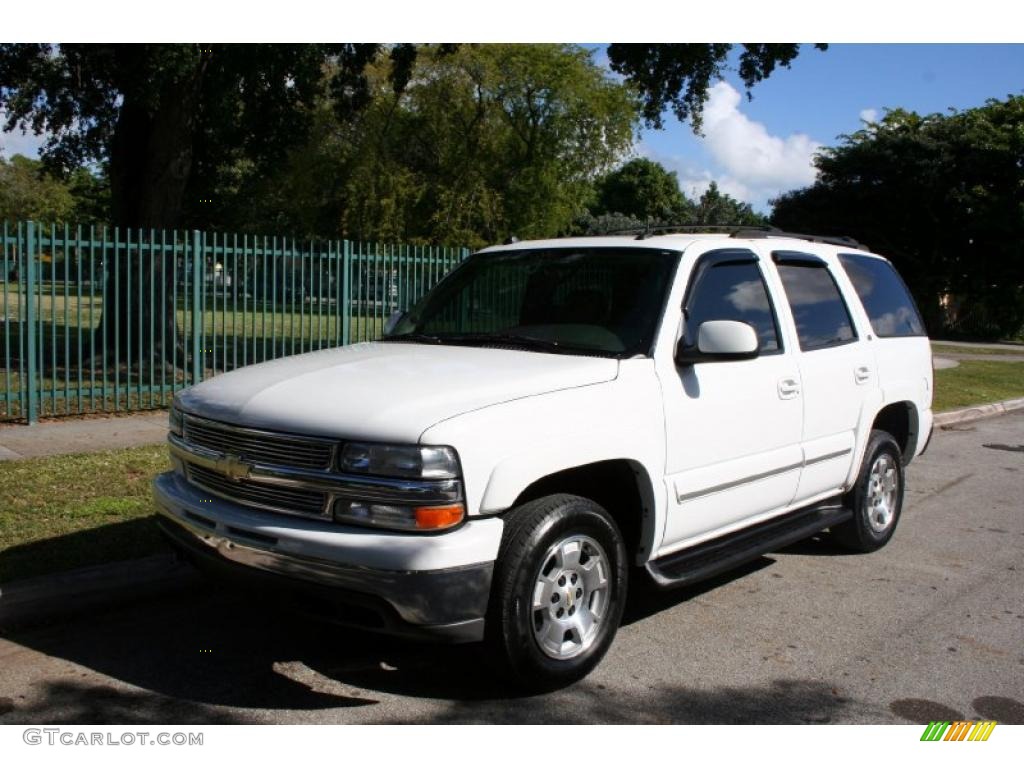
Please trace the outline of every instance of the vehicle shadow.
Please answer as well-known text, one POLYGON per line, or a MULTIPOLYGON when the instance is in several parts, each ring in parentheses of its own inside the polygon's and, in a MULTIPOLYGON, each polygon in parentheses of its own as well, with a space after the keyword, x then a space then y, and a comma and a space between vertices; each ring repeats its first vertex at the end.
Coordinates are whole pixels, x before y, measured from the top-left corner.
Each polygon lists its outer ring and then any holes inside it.
MULTIPOLYGON (((852 705, 822 681, 777 680, 765 688, 704 690, 653 686, 644 695, 644 707, 623 707, 597 674, 573 686, 541 696, 527 696, 504 681, 482 645, 433 645, 383 637, 306 618, 258 595, 228 591, 207 581, 198 586, 155 602, 139 603, 47 626, 5 632, 9 641, 78 667, 49 664, 65 671, 36 680, 27 701, 0 697, 0 722, 105 723, 216 723, 308 720, 378 722, 831 722, 852 705), (422 700, 419 706, 393 706, 395 696, 422 700)), ((774 563, 764 557, 716 579, 680 590, 662 591, 638 578, 633 580, 623 623, 637 624, 774 563)))
MULTIPOLYGON (((296 614, 280 604, 204 582, 188 591, 159 600, 81 616, 48 626, 4 632, 9 641, 58 659, 66 660, 134 688, 129 693, 85 673, 46 681, 42 705, 19 707, 5 715, 0 707, 0 721, 93 722, 221 722, 233 719, 220 708, 303 710, 363 707, 375 704, 381 694, 466 701, 515 700, 523 696, 503 681, 482 646, 414 643, 335 626, 296 614)), ((714 581, 695 589, 662 594, 638 582, 631 591, 626 622, 635 623, 715 587, 714 581)), ((730 580, 743 576, 743 570, 729 575, 730 580)))
POLYGON ((0 583, 93 565, 126 560, 169 550, 157 527, 155 515, 131 519, 37 540, 0 550, 0 583))
POLYGON ((622 621, 622 626, 627 626, 678 606, 725 585, 736 581, 772 565, 776 562, 768 556, 762 556, 736 567, 719 576, 687 586, 667 589, 659 589, 642 568, 635 569, 631 576, 630 589, 622 621))
POLYGON ((822 533, 797 542, 779 550, 779 554, 798 555, 805 555, 817 557, 855 557, 859 554, 841 546, 830 536, 826 533, 822 533))

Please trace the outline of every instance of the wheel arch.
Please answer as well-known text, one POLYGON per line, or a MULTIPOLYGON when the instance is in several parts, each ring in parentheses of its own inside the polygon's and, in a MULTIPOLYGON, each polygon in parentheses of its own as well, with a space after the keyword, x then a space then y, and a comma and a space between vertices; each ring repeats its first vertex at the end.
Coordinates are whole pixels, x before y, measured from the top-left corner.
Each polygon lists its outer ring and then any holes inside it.
POLYGON ((920 435, 920 418, 916 405, 907 399, 888 403, 878 411, 872 422, 871 430, 878 429, 887 432, 893 436, 900 448, 903 458, 904 465, 908 465, 915 455, 920 435))
MULTIPOLYGON (((655 492, 650 472, 644 464, 636 460, 619 457, 592 461, 551 471, 545 474, 528 478, 521 477, 514 488, 506 484, 500 495, 508 499, 507 509, 512 509, 531 500, 558 493, 566 493, 587 498, 602 506, 613 518, 621 531, 630 561, 638 564, 647 561, 654 546, 656 510, 655 492)), ((492 484, 485 495, 493 498, 493 477, 492 484)))

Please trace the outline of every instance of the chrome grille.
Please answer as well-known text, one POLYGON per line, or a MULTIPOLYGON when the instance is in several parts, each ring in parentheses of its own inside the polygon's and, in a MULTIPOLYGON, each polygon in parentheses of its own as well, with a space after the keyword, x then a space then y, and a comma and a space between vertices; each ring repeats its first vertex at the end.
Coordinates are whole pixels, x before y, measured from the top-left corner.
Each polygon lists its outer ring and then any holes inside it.
POLYGON ((188 468, 188 478, 190 482, 216 495, 240 504, 275 511, 324 519, 330 516, 327 506, 327 494, 319 491, 303 490, 247 480, 233 481, 214 471, 190 464, 188 468))
POLYGON ((189 443, 225 454, 231 454, 252 461, 308 469, 330 469, 333 456, 334 442, 329 440, 294 436, 237 427, 186 415, 184 419, 184 439, 189 443))

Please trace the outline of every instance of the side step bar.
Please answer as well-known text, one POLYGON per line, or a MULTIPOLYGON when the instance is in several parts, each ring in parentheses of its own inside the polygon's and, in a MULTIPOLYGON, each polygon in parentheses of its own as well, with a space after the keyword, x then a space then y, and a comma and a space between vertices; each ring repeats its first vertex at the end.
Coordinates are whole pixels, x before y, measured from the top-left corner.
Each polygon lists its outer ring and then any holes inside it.
POLYGON ((840 504, 840 497, 827 501, 711 540, 647 563, 645 567, 656 584, 663 589, 687 585, 712 577, 768 552, 779 549, 809 537, 827 528, 844 522, 852 517, 852 511, 840 504))

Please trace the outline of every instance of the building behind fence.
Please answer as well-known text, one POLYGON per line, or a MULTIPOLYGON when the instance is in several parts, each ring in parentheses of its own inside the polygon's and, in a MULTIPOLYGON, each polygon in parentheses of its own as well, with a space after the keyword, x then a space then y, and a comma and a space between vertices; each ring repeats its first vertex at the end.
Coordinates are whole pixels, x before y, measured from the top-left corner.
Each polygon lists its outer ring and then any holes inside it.
POLYGON ((411 306, 469 252, 463 248, 377 244, 348 241, 300 242, 290 238, 214 233, 70 226, 41 226, 30 221, 2 225, 0 245, 0 420, 35 420, 40 416, 122 412, 165 407, 175 392, 211 376, 249 364, 293 354, 378 338, 389 314, 411 306), (105 307, 124 331, 113 336, 100 332, 105 307), (119 291, 125 301, 113 300, 119 291))

